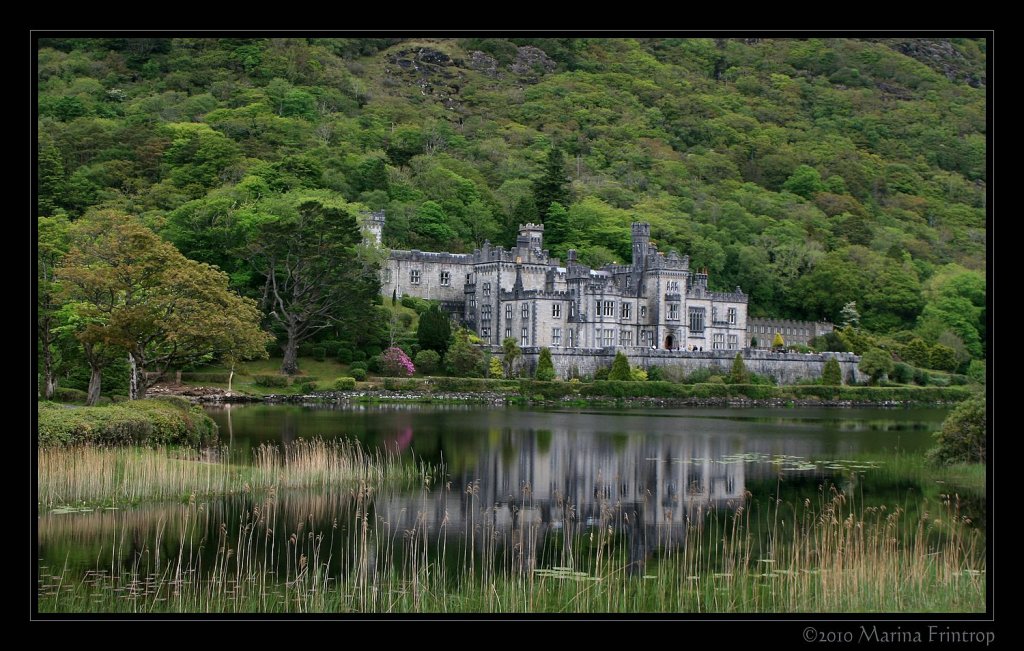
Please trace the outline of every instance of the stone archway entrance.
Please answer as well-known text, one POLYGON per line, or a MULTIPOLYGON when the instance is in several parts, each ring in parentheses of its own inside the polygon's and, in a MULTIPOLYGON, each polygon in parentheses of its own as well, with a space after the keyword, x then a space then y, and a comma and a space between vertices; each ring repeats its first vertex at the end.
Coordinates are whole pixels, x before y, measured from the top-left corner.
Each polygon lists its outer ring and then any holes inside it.
POLYGON ((668 350, 672 350, 674 346, 674 336, 670 334, 665 337, 665 348, 668 350))

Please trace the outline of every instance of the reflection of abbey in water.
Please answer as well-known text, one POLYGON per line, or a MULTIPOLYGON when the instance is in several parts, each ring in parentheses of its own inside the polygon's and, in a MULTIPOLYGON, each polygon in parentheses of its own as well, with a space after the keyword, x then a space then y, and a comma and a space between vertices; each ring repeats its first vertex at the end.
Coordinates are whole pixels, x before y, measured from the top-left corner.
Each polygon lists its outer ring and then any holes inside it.
POLYGON ((538 546, 548 537, 605 525, 629 537, 630 561, 639 565, 654 549, 684 544, 687 526, 700 526, 699 514, 710 508, 735 509, 744 499, 746 470, 743 463, 721 463, 721 457, 730 451, 723 439, 709 436, 679 437, 596 437, 543 431, 517 437, 514 456, 502 458, 492 452, 483 452, 472 473, 452 478, 451 491, 436 491, 427 496, 376 499, 374 509, 396 529, 411 528, 417 521, 434 534, 443 522, 450 536, 480 525, 519 546, 523 568, 536 567, 538 546))

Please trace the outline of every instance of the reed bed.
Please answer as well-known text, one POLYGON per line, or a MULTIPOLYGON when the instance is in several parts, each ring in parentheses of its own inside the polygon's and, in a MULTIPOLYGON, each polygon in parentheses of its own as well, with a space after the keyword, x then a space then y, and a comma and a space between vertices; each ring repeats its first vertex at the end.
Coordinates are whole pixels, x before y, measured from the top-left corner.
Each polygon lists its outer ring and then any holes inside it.
POLYGON ((72 446, 68 447, 40 447, 37 452, 38 467, 37 480, 39 504, 46 508, 101 504, 108 505, 132 504, 147 500, 194 499, 216 495, 296 488, 320 489, 359 482, 377 484, 387 481, 412 481, 429 470, 393 452, 367 452, 356 442, 345 440, 300 440, 281 446, 264 444, 254 449, 249 463, 232 463, 226 447, 193 448, 72 446))
POLYGON ((865 506, 834 485, 822 485, 815 498, 797 502, 748 495, 737 503, 697 505, 682 522, 652 522, 651 513, 662 504, 624 504, 608 499, 580 514, 580 506, 567 496, 536 504, 527 485, 511 503, 483 503, 477 486, 423 488, 412 501, 392 505, 367 482, 327 499, 305 504, 300 494, 270 492, 231 516, 219 519, 207 503, 181 504, 173 525, 162 524, 141 539, 127 519, 114 535, 113 552, 87 571, 58 567, 40 568, 39 608, 47 612, 305 613, 401 613, 848 612, 979 612, 985 609, 986 568, 983 536, 960 513, 955 496, 921 505, 919 517, 908 518, 902 506, 865 506))

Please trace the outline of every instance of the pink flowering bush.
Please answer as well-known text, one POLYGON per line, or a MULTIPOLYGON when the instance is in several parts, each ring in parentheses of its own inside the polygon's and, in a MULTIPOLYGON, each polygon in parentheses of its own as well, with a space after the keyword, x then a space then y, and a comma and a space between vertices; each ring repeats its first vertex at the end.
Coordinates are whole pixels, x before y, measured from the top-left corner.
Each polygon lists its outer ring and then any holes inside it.
POLYGON ((413 363, 402 349, 395 347, 391 347, 384 351, 381 356, 380 366, 383 374, 390 376, 412 376, 415 372, 415 367, 413 363))

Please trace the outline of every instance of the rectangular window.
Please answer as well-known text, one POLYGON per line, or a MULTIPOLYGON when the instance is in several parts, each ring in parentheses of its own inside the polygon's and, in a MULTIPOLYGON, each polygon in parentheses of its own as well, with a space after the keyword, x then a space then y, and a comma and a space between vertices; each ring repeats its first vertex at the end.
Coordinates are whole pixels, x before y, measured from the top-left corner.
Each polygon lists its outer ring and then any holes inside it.
POLYGON ((738 349, 738 335, 728 335, 728 349, 738 349))
POLYGON ((521 314, 523 319, 528 319, 529 317, 529 306, 528 304, 524 304, 522 305, 521 314))
POLYGON ((511 326, 506 326, 505 331, 504 337, 507 338, 511 338, 512 336, 512 330, 511 326))
POLYGON ((623 302, 621 305, 620 318, 627 319, 631 318, 631 303, 623 302))
POLYGON ((621 329, 619 335, 619 346, 633 346, 632 337, 632 330, 628 329, 621 329))
POLYGON ((713 342, 712 349, 720 349, 724 348, 724 334, 713 334, 713 342))
POLYGON ((614 342, 615 330, 613 329, 604 329, 604 340, 603 345, 606 347, 613 346, 614 342))
POLYGON ((718 316, 718 309, 715 305, 712 308, 712 321, 713 323, 717 323, 719 321, 718 316))
POLYGON ((603 305, 602 316, 614 316, 614 301, 604 301, 603 305))
POLYGON ((552 328, 552 346, 561 346, 562 328, 552 328))
POLYGON ((414 285, 420 284, 420 270, 410 270, 410 283, 414 285))
POLYGON ((491 312, 492 306, 489 304, 484 304, 481 309, 481 320, 484 321, 489 322, 491 318, 491 312))
POLYGON ((567 347, 571 348, 575 348, 575 330, 570 328, 571 329, 567 329, 567 347))
POLYGON ((521 346, 527 346, 529 342, 528 335, 529 335, 529 331, 527 327, 523 327, 521 330, 521 346))
POLYGON ((639 317, 642 318, 646 318, 647 314, 647 310, 646 306, 640 306, 639 311, 639 317))
POLYGON ((735 325, 737 322, 737 312, 736 308, 728 308, 727 313, 727 319, 729 323, 735 325))
POLYGON ((561 304, 555 302, 552 306, 552 318, 560 318, 561 314, 561 304))
POLYGON ((505 319, 510 321, 513 317, 513 306, 510 302, 505 305, 505 319))
POLYGON ((575 301, 571 301, 569 305, 569 317, 570 319, 575 318, 576 310, 576 306, 575 301))
POLYGON ((490 329, 487 327, 482 327, 481 330, 481 336, 487 340, 490 336, 490 329))
POLYGON ((489 298, 491 289, 490 287, 490 283, 484 283, 483 286, 483 297, 485 298, 489 298))
POLYGON ((703 333, 705 328, 705 308, 690 308, 689 313, 689 328, 692 333, 703 333))
POLYGON ((392 274, 391 269, 384 269, 382 276, 382 283, 387 284, 391 283, 392 278, 392 274))
POLYGON ((669 309, 668 320, 680 320, 680 305, 677 303, 671 303, 667 305, 669 309))
POLYGON ((447 271, 441 271, 440 274, 440 282, 441 286, 450 286, 451 274, 447 271))

